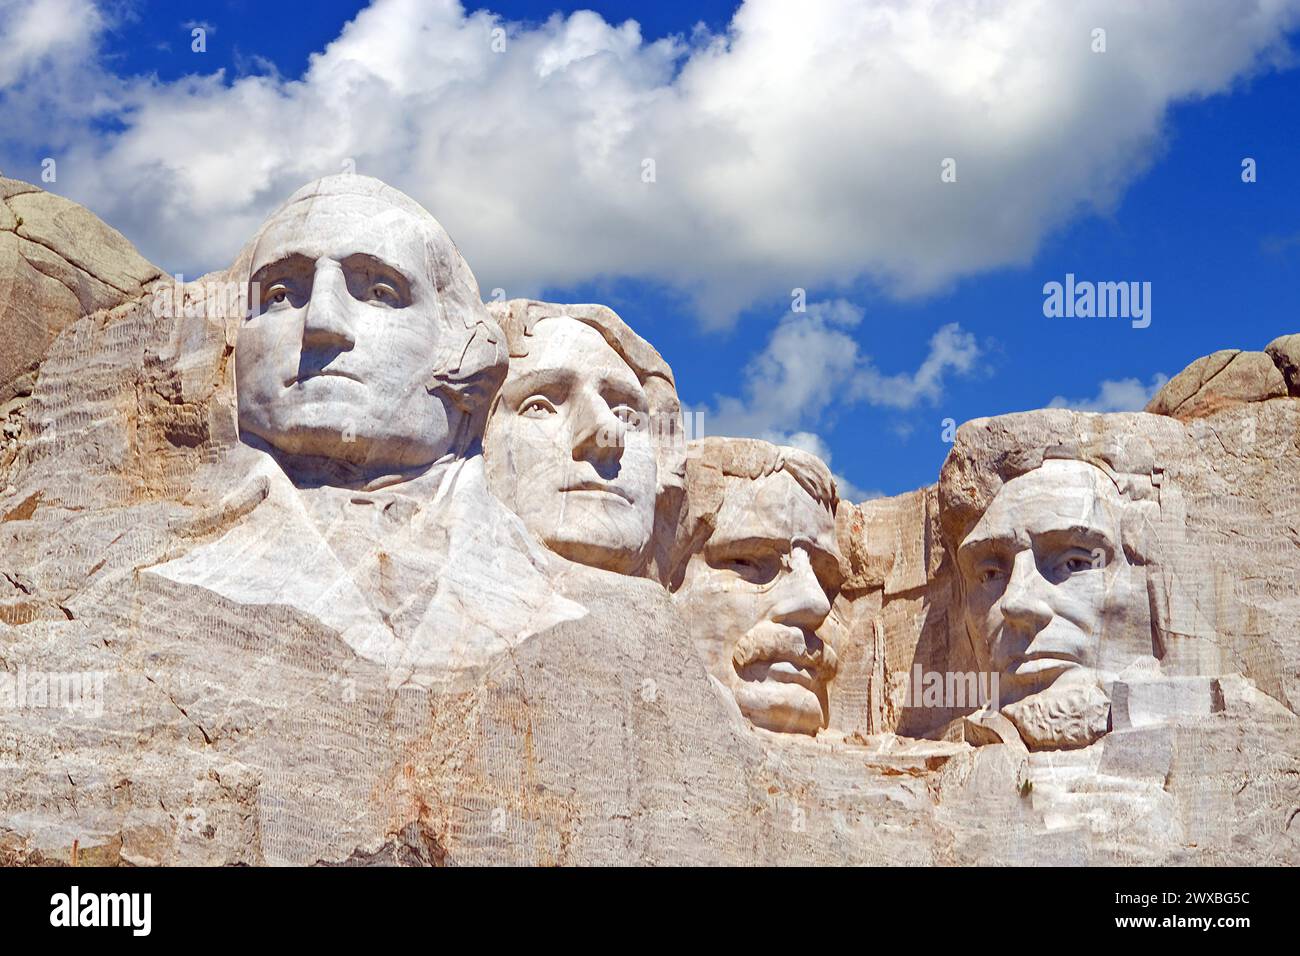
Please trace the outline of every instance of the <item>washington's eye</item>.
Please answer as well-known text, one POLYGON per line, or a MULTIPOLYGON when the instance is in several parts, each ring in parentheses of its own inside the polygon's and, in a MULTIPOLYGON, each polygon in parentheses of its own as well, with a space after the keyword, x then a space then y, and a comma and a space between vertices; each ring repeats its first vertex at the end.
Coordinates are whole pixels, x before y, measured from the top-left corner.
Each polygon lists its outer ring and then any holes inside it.
POLYGON ((287 286, 283 283, 274 283, 267 289, 266 302, 270 304, 282 304, 288 300, 289 290, 287 286))
POLYGON ((375 283, 370 287, 369 296, 371 300, 395 307, 400 304, 400 297, 396 289, 388 283, 380 281, 375 283))
POLYGON ((519 414, 524 417, 537 418, 544 418, 556 413, 554 406, 550 401, 543 397, 533 396, 524 401, 519 408, 519 414))
POLYGON ((626 405, 620 405, 611 410, 616 417, 631 429, 639 429, 643 423, 643 416, 635 409, 626 405))

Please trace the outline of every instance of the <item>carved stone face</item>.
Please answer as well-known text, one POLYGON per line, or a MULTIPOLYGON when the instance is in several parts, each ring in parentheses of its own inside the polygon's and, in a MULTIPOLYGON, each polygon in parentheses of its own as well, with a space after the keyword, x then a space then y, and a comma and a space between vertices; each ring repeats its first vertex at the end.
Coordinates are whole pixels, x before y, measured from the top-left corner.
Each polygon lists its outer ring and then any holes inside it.
POLYGON ((1041 467, 1007 482, 958 549, 958 563, 965 591, 964 621, 979 650, 987 652, 989 666, 998 673, 1003 701, 1015 701, 1055 684, 1095 678, 1098 671, 1120 670, 1126 662, 1111 658, 1133 644, 1129 630, 1149 624, 1144 583, 1139 570, 1130 564, 1120 543, 1124 502, 1111 479, 1097 467, 1082 461, 1046 460, 1041 467))
POLYGON ((424 232, 412 217, 372 198, 342 195, 295 203, 268 226, 257 245, 251 269, 261 300, 239 331, 235 355, 240 429, 291 455, 323 456, 372 469, 398 471, 429 464, 447 451, 450 438, 447 411, 440 396, 429 387, 449 345, 446 322, 430 269, 424 232))
POLYGON ((826 686, 836 671, 835 651, 818 636, 842 580, 833 516, 807 493, 789 473, 782 471, 754 480, 728 476, 714 532, 700 551, 690 557, 676 596, 691 627, 693 637, 710 673, 732 691, 742 713, 755 725, 771 731, 814 734, 826 724, 826 686))
POLYGON ((485 444, 491 490, 522 518, 529 530, 552 550, 573 561, 623 573, 634 573, 644 561, 653 529, 657 483, 656 453, 647 423, 648 399, 635 373, 596 329, 570 317, 558 316, 539 320, 530 336, 527 356, 514 358, 487 428, 485 444))

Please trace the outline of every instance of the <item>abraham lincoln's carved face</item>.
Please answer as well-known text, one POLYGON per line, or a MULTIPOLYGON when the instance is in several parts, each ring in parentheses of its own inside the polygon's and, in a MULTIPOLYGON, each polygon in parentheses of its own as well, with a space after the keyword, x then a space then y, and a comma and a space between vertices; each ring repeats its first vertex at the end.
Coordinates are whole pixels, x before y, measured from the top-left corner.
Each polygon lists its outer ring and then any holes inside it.
POLYGON ((990 666, 999 673, 1003 700, 1015 701, 1059 683, 1094 679, 1098 671, 1121 670, 1126 662, 1112 657, 1131 644, 1131 621, 1144 618, 1147 600, 1141 569, 1132 566, 1121 544, 1124 501, 1109 475, 1090 463, 1074 460, 1048 460, 1040 467, 1006 483, 958 548, 958 563, 964 586, 966 626, 979 649, 987 651, 990 666))

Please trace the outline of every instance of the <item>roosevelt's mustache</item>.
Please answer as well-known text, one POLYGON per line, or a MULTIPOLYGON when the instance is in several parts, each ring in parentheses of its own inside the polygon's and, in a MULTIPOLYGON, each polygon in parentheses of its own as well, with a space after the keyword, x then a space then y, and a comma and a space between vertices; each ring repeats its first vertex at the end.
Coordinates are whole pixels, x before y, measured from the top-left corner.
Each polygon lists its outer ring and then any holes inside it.
POLYGON ((796 627, 764 621, 753 628, 739 639, 733 651, 732 661, 738 673, 752 664, 786 661, 807 669, 825 680, 831 680, 838 668, 838 657, 833 648, 815 635, 796 627))

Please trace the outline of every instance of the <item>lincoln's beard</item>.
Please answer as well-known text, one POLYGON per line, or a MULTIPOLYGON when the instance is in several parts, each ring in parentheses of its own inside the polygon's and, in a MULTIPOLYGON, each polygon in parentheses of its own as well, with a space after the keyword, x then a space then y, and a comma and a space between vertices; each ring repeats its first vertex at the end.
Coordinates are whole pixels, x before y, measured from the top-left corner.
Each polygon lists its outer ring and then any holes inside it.
POLYGON ((1050 687, 1003 707, 1002 711, 1016 726, 1029 749, 1071 749, 1090 745, 1109 730, 1110 700, 1093 671, 1071 675, 1071 680, 1059 680, 1050 687))

